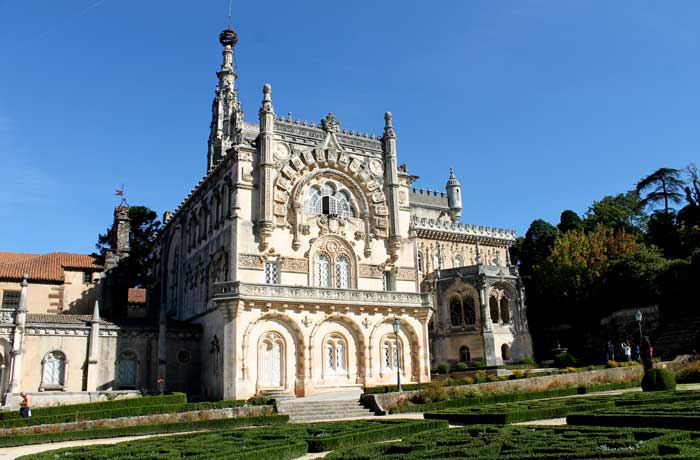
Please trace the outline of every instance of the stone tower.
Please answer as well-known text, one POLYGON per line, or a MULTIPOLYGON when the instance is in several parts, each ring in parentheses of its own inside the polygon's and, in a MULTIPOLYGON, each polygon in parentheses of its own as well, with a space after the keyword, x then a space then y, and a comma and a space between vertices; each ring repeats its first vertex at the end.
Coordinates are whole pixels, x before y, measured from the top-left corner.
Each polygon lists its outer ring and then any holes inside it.
POLYGON ((220 70, 217 74, 219 81, 215 91, 215 95, 212 105, 212 119, 208 144, 208 151, 207 172, 211 171, 226 154, 227 150, 240 142, 243 122, 243 114, 235 85, 237 77, 234 66, 234 47, 238 40, 237 33, 227 28, 219 36, 219 41, 224 48, 223 53, 223 62, 220 70))
POLYGON ((117 205, 114 210, 114 220, 113 225, 110 231, 110 241, 111 249, 106 250, 105 259, 105 270, 108 271, 116 267, 120 261, 128 256, 130 252, 130 243, 129 239, 130 231, 129 207, 125 205, 117 205))
POLYGON ((446 185, 446 188, 448 203, 450 210, 450 216, 455 223, 460 221, 463 209, 462 204, 461 186, 454 173, 454 169, 450 168, 450 176, 446 185))

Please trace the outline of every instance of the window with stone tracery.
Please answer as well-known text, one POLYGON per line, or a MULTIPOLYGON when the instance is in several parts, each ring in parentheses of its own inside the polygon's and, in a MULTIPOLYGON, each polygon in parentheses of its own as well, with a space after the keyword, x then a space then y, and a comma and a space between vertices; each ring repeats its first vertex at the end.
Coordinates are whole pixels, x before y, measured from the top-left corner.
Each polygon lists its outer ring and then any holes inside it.
POLYGON ((508 324, 510 321, 510 310, 509 299, 507 296, 503 295, 500 300, 499 305, 500 303, 500 317, 504 324, 508 324))
POLYGON ((328 257, 324 254, 320 254, 316 256, 315 265, 315 276, 316 286, 321 287, 330 287, 330 262, 328 257))
POLYGON ((349 260, 346 256, 342 255, 335 259, 335 287, 345 289, 349 288, 349 269, 350 267, 349 260))
POLYGON ((333 334, 326 340, 325 347, 325 368, 326 374, 338 374, 343 373, 347 369, 346 358, 346 342, 339 334, 333 334))
POLYGON ((338 185, 332 182, 327 182, 321 186, 313 186, 305 193, 304 202, 304 211, 309 214, 337 215, 343 217, 355 217, 355 212, 351 205, 350 194, 344 189, 338 185))
POLYGON ((382 344, 383 360, 384 367, 387 369, 396 369, 399 365, 400 359, 402 362, 402 345, 400 341, 395 338, 388 337, 384 339, 382 344))
POLYGON ((462 305, 463 303, 464 321, 466 325, 472 325, 476 324, 476 303, 473 297, 467 295, 463 300, 462 305))
POLYGON ((450 317, 452 326, 458 326, 462 325, 463 318, 462 311, 462 304, 459 298, 453 298, 450 302, 450 317))

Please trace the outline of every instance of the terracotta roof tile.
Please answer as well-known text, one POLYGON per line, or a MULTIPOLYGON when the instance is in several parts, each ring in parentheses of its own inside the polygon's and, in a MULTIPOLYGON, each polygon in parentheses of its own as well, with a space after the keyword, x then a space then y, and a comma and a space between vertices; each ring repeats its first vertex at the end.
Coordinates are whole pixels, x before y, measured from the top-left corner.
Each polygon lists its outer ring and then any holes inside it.
POLYGON ((93 271, 99 271, 103 269, 95 256, 90 255, 54 252, 46 254, 37 254, 0 252, 0 279, 7 279, 20 280, 25 273, 29 275, 30 281, 55 281, 60 282, 64 280, 64 268, 72 268, 87 269, 93 271))
POLYGON ((128 298, 127 300, 129 304, 136 303, 146 303, 146 289, 140 288, 128 288, 128 298))

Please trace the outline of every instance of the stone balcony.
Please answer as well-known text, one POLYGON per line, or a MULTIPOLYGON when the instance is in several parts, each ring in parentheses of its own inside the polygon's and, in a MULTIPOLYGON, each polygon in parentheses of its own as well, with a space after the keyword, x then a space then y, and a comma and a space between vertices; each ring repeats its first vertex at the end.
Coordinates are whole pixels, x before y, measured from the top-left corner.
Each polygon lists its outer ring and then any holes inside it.
POLYGON ((281 303, 291 306, 306 304, 322 306, 352 306, 384 308, 405 308, 430 310, 432 306, 432 297, 426 293, 419 293, 347 289, 321 288, 315 287, 257 284, 238 282, 223 282, 213 284, 213 298, 215 302, 238 300, 280 304, 281 303))

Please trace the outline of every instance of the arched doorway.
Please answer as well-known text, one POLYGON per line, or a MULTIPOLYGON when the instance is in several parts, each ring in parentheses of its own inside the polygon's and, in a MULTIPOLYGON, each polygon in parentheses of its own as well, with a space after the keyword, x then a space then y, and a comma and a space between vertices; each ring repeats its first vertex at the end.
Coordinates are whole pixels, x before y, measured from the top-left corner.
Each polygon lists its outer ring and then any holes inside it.
POLYGON ((504 362, 505 361, 510 361, 511 357, 510 349, 509 345, 505 344, 504 343, 501 347, 501 356, 504 362))
POLYGON ((274 332, 269 332, 263 336, 261 341, 258 355, 260 360, 259 375, 260 385, 261 389, 278 389, 284 387, 285 375, 285 367, 284 363, 285 351, 285 346, 283 338, 278 334, 274 332))

